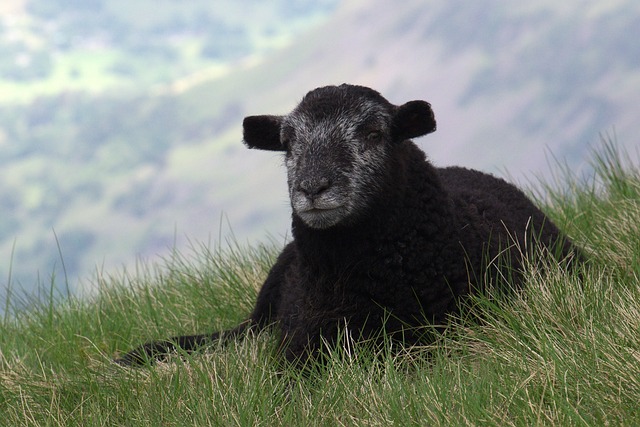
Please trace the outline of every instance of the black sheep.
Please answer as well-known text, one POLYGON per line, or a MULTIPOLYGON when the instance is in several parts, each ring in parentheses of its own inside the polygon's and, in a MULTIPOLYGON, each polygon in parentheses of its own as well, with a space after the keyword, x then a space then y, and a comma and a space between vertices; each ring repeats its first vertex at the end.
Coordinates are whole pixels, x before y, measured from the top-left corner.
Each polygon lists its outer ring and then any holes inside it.
POLYGON ((244 143, 250 148, 284 152, 292 210, 292 241, 282 251, 258 294, 257 303, 248 320, 232 330, 213 334, 177 337, 164 341, 148 343, 124 355, 118 362, 129 365, 162 358, 177 347, 190 351, 213 340, 234 338, 249 328, 260 329, 272 324, 280 335, 287 360, 298 361, 316 353, 323 342, 332 344, 342 331, 357 339, 376 339, 382 332, 409 345, 423 342, 425 325, 445 325, 449 315, 457 312, 462 297, 483 289, 487 276, 504 275, 516 289, 521 281, 522 258, 537 243, 555 250, 559 258, 570 257, 574 247, 521 191, 503 180, 480 172, 457 167, 440 169, 432 166, 411 139, 433 132, 437 127, 429 102, 412 101, 398 107, 391 104, 376 91, 362 86, 343 85, 319 88, 309 92, 290 114, 283 116, 252 116, 244 119, 244 143), (498 268, 490 261, 502 259, 498 268))

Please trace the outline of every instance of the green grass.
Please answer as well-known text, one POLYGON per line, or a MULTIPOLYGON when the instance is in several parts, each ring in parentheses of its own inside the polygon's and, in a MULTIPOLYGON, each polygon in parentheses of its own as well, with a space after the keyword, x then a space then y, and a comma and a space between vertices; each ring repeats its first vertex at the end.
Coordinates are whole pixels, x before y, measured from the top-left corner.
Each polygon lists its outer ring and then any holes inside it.
POLYGON ((0 426, 55 426, 358 425, 515 425, 640 425, 640 167, 609 143, 602 152, 594 157, 596 175, 588 181, 561 170, 557 182, 546 185, 544 202, 547 212, 592 256, 593 264, 571 274, 550 261, 546 270, 530 267, 527 290, 507 301, 478 298, 476 304, 482 312, 483 324, 458 321, 422 358, 420 351, 398 356, 384 354, 373 357, 367 349, 350 347, 331 352, 325 372, 305 376, 277 362, 274 337, 267 333, 202 353, 139 369, 127 369, 112 364, 111 357, 146 340, 184 333, 201 332, 234 326, 249 312, 258 288, 277 252, 273 247, 246 248, 230 245, 225 249, 196 245, 189 256, 177 254, 158 265, 140 265, 136 271, 96 279, 97 293, 88 299, 53 295, 46 292, 27 309, 10 307, 0 325, 0 426))

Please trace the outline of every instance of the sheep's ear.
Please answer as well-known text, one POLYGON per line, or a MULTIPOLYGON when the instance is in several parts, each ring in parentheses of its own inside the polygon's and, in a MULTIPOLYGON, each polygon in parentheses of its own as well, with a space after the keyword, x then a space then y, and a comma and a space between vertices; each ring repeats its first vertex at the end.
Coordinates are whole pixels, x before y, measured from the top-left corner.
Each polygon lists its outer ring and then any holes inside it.
POLYGON ((401 141, 425 135, 436 131, 436 123, 434 114, 429 103, 424 101, 410 101, 398 107, 394 118, 392 127, 394 140, 401 141))
POLYGON ((280 128, 282 116, 261 115, 259 116, 247 116, 243 121, 243 137, 245 145, 250 148, 274 151, 284 151, 285 149, 280 140, 280 128))

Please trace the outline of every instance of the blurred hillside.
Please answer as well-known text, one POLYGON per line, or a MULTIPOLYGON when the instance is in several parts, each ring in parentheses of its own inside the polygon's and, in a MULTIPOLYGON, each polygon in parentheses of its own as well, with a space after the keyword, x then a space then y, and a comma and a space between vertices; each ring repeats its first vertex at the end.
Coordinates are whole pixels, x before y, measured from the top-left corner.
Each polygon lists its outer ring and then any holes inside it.
POLYGON ((31 0, 0 7, 0 258, 0 293, 11 273, 12 282, 29 289, 38 280, 46 284, 53 271, 61 281, 60 249, 72 287, 97 269, 108 271, 122 264, 133 266, 137 257, 152 258, 168 253, 174 245, 183 251, 191 241, 216 241, 228 232, 223 213, 240 239, 264 239, 270 233, 280 240, 288 230, 288 210, 284 176, 278 155, 246 150, 241 143, 241 122, 244 115, 287 112, 307 91, 317 86, 347 82, 373 86, 395 103, 421 98, 433 103, 439 131, 419 142, 435 163, 472 166, 524 181, 545 172, 549 153, 579 170, 591 145, 597 145, 600 133, 615 133, 620 143, 634 148, 639 128, 635 106, 640 98, 640 5, 630 0, 603 3, 571 0, 560 3, 544 0, 524 5, 514 3, 410 0, 403 2, 348 0, 259 2, 255 0, 230 1, 153 2, 149 0, 31 0))

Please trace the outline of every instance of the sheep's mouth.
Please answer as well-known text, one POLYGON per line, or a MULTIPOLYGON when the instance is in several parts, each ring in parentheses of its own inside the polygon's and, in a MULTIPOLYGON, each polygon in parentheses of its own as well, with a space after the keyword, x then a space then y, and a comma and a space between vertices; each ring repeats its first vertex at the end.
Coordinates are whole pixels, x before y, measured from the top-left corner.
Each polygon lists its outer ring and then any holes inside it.
POLYGON ((318 213, 328 213, 328 212, 336 210, 340 208, 340 206, 330 206, 332 207, 326 206, 319 206, 321 207, 316 206, 312 206, 312 207, 304 211, 306 213, 313 213, 311 214, 318 213))
POLYGON ((335 207, 311 207, 302 210, 298 210, 298 214, 302 216, 321 216, 338 215, 340 210, 340 206, 335 207))
POLYGON ((344 217, 344 210, 341 205, 336 207, 310 207, 306 209, 297 211, 296 213, 305 224, 312 228, 321 229, 328 228, 339 223, 344 217))
POLYGON ((341 209, 343 206, 340 202, 334 199, 325 200, 323 199, 311 199, 304 197, 306 198, 300 198, 294 201, 294 207, 298 213, 324 214, 341 209))

